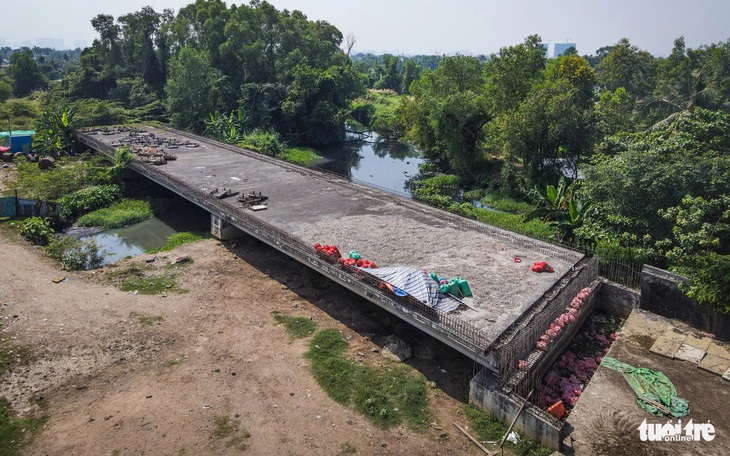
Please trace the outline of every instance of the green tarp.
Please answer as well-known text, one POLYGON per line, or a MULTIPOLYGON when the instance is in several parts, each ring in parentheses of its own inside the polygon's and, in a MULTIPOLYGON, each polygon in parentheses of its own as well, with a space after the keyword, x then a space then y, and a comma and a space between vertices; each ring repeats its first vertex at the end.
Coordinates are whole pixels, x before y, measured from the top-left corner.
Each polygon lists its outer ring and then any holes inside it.
POLYGON ((601 365, 610 369, 621 372, 636 394, 638 404, 646 411, 657 416, 664 416, 663 411, 651 402, 657 403, 675 417, 680 418, 689 414, 690 409, 688 401, 678 397, 675 387, 663 373, 645 368, 637 368, 607 356, 602 359, 601 365))

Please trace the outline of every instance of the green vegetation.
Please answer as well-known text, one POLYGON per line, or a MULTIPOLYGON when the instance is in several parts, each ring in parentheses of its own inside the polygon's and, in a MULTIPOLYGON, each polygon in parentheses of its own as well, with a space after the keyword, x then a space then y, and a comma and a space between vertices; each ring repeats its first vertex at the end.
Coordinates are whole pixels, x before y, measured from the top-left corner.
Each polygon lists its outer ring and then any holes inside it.
POLYGON ((134 276, 126 278, 120 285, 119 288, 122 291, 134 291, 143 294, 158 294, 170 292, 179 293, 183 293, 187 291, 180 288, 177 283, 176 278, 176 274, 170 273, 160 276, 153 275, 151 276, 134 276))
POLYGON ((95 226, 107 229, 122 227, 130 225, 151 218, 153 214, 152 208, 150 202, 142 200, 123 199, 105 208, 95 210, 80 217, 76 223, 80 226, 95 226))
POLYGON ((284 147, 281 137, 275 132, 257 129, 243 136, 238 143, 240 147, 271 156, 276 157, 280 155, 284 147))
POLYGON ((164 245, 156 249, 150 249, 145 253, 158 253, 173 250, 182 245, 199 241, 211 238, 210 232, 206 231, 200 232, 181 232, 173 234, 167 237, 164 245))
POLYGON ((276 311, 272 311, 272 316, 277 323, 283 325, 290 336, 295 339, 307 337, 313 333, 317 325, 311 318, 295 317, 276 311))
POLYGON ((161 316, 158 316, 132 311, 129 313, 129 317, 136 320, 140 325, 145 326, 151 326, 156 324, 159 325, 165 319, 161 316))
POLYGON ((120 185, 103 185, 101 186, 92 186, 84 188, 63 196, 57 200, 61 205, 60 215, 62 219, 69 220, 77 216, 93 210, 108 206, 120 197, 122 193, 120 185))
POLYGON ((542 239, 571 243, 603 255, 605 260, 635 258, 688 275, 693 284, 685 287, 690 295, 730 312, 730 294, 723 292, 730 247, 727 210, 730 137, 730 41, 688 48, 683 37, 677 37, 669 57, 656 57, 623 39, 585 56, 572 52, 553 59, 546 58, 540 35, 532 35, 489 56, 414 56, 350 54, 354 43, 328 22, 310 20, 297 11, 278 10, 266 1, 233 6, 217 0, 191 3, 175 13, 145 7, 117 18, 102 13, 90 21, 98 35, 92 46, 65 59, 53 50, 1 49, 0 54, 13 64, 0 72, 0 118, 13 118, 14 128, 35 128, 37 151, 61 157, 55 169, 41 172, 35 164, 19 162, 15 186, 23 197, 53 200, 89 186, 115 184, 127 154, 122 153, 113 165, 64 158, 76 152, 69 134, 73 126, 157 120, 300 164, 311 164, 318 156, 289 146, 330 144, 344 139, 347 116, 391 139, 406 139, 421 149, 430 162, 414 195, 429 204, 542 239), (524 226, 505 214, 481 211, 459 202, 461 193, 467 201, 480 199, 498 211, 528 216, 524 226), (459 195, 429 180, 435 174, 457 176, 459 195), (549 230, 536 227, 541 220, 549 230))
POLYGON ((4 398, 0 398, 0 456, 18 456, 22 454, 22 449, 29 444, 38 433, 43 429, 49 417, 45 416, 39 418, 33 417, 17 418, 9 402, 4 398))
POLYGON ((382 90, 370 89, 364 97, 358 98, 351 103, 351 109, 350 116, 359 123, 374 130, 384 137, 390 139, 398 138, 404 136, 404 127, 400 103, 401 96, 392 90, 386 89, 382 90))
POLYGON ((57 261, 67 270, 87 270, 99 268, 103 264, 105 254, 93 240, 87 240, 83 241, 67 236, 60 236, 52 239, 44 249, 49 256, 57 261))
POLYGON ((40 170, 37 163, 32 163, 15 160, 14 164, 17 170, 14 180, 8 183, 9 188, 17 189, 20 196, 26 198, 56 201, 63 196, 69 194, 93 184, 91 176, 94 174, 95 162, 84 157, 63 157, 57 161, 56 167, 50 170, 40 170))
POLYGON ((35 217, 29 217, 23 221, 20 233, 22 236, 35 245, 47 245, 55 232, 51 225, 51 222, 49 218, 35 217))
MULTIPOLYGON (((501 441, 507 430, 507 426, 494 416, 480 411, 470 404, 464 405, 464 415, 468 420, 472 431, 478 441, 501 441)), ((533 441, 528 439, 523 438, 516 444, 508 442, 504 445, 516 454, 528 456, 548 456, 552 454, 554 450, 539 445, 533 441)))
POLYGON ((226 440, 226 446, 234 448, 240 451, 245 451, 248 447, 248 440, 251 436, 250 432, 240 427, 240 420, 231 418, 227 416, 214 416, 214 423, 215 427, 213 432, 213 436, 219 439, 226 440))
POLYGON ((288 162, 303 166, 312 166, 323 160, 323 158, 315 149, 308 147, 290 147, 284 149, 280 156, 280 158, 288 162))
POLYGON ((538 220, 533 220, 525 222, 524 217, 520 215, 481 208, 476 208, 472 210, 477 220, 491 225, 537 239, 546 240, 554 240, 554 230, 538 220))
POLYGON ((343 353, 348 344, 340 332, 335 329, 330 328, 317 332, 310 342, 310 349, 306 355, 311 362, 311 370, 318 383, 335 401, 345 405, 351 405, 380 428, 389 428, 404 422, 410 428, 416 430, 424 430, 429 422, 431 416, 424 376, 414 372, 407 366, 400 365, 380 371, 366 365, 360 365, 349 360, 343 353))

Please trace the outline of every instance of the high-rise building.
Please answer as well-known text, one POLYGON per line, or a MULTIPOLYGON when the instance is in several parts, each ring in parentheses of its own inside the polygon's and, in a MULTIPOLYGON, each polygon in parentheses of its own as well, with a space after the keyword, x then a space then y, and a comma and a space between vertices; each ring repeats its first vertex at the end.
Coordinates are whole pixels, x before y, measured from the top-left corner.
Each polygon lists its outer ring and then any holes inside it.
POLYGON ((562 55, 566 50, 572 47, 575 48, 577 47, 576 43, 555 43, 554 46, 554 50, 553 57, 558 57, 562 55))

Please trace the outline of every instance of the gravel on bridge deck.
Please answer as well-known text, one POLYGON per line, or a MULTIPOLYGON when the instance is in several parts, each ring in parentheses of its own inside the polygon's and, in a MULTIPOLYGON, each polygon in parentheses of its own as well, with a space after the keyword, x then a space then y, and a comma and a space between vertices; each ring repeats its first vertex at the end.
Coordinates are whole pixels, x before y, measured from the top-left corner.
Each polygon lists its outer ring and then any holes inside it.
MULTIPOLYGON (((165 151, 176 154, 176 159, 160 166, 158 170, 183 181, 207 196, 212 190, 227 188, 245 193, 260 192, 267 197, 268 210, 256 212, 246 209, 232 197, 223 200, 232 212, 246 212, 308 243, 335 244, 343 254, 355 250, 380 266, 413 266, 448 278, 459 276, 468 280, 475 297, 467 300, 469 309, 459 310, 462 318, 487 334, 489 341, 493 341, 533 304, 562 276, 582 258, 582 254, 461 219, 443 211, 422 205, 327 174, 276 161, 241 149, 236 153, 231 147, 203 138, 143 125, 137 134, 197 143, 194 147, 178 146, 165 151), (537 273, 530 271, 533 261, 548 261, 555 273, 537 273)), ((130 133, 111 130, 107 132, 80 132, 108 145, 115 145, 130 137, 130 133)))

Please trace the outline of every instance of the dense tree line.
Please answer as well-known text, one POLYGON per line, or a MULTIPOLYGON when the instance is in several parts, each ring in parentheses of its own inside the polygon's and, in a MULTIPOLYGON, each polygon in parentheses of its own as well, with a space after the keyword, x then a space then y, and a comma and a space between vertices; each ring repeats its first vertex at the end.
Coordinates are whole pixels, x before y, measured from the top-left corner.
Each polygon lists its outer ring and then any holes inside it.
POLYGON ((14 50, 8 47, 1 47, 0 52, 0 61, 7 62, 9 67, 7 71, 0 74, 0 101, 4 101, 12 96, 23 97, 36 90, 42 90, 48 88, 50 81, 61 79, 73 71, 78 61, 80 50, 68 50, 60 51, 48 48, 26 47, 14 50))
POLYGON ((343 37, 338 29, 324 21, 310 21, 299 11, 278 10, 265 1, 253 1, 247 5, 227 5, 221 0, 199 0, 181 9, 176 15, 170 9, 159 13, 150 7, 116 18, 101 13, 91 21, 100 37, 81 56, 80 68, 66 81, 70 97, 107 99, 132 108, 163 100, 170 122, 181 128, 202 132, 210 115, 234 113, 244 130, 264 129, 274 130, 293 142, 319 144, 340 140, 344 133, 344 122, 351 98, 363 91, 361 75, 354 70, 348 57, 340 47, 343 37))
POLYGON ((730 311, 730 110, 730 41, 688 49, 680 36, 668 58, 657 58, 622 39, 614 45, 599 49, 596 55, 580 57, 575 52, 547 60, 539 36, 529 36, 523 43, 501 49, 486 61, 466 56, 443 57, 434 71, 426 70, 409 88, 411 96, 401 99, 400 118, 406 137, 421 147, 443 172, 458 175, 468 187, 488 189, 537 204, 540 218, 556 227, 556 237, 590 247, 607 257, 645 262, 682 271, 694 280, 688 292, 698 299, 717 303, 722 310, 730 311), (567 177, 576 180, 571 184, 561 182, 567 177))

